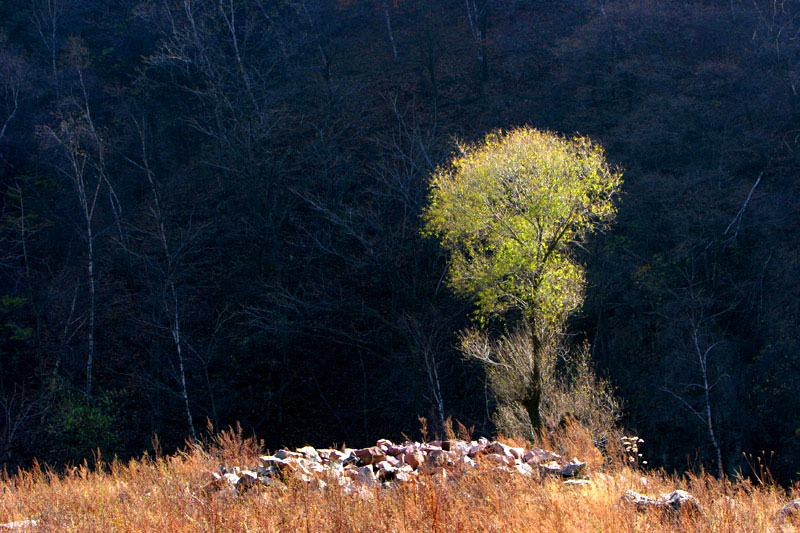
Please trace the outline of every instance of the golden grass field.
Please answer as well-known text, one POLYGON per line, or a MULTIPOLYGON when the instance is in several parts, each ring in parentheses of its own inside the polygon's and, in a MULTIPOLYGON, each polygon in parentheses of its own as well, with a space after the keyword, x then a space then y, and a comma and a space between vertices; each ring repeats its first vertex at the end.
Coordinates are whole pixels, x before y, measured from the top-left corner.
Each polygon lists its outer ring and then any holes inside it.
POLYGON ((361 494, 348 492, 332 484, 322 492, 303 483, 289 484, 288 489, 260 488, 240 497, 231 489, 205 495, 201 489, 221 465, 252 465, 263 451, 253 439, 243 439, 240 431, 222 432, 204 444, 189 446, 182 452, 166 457, 145 457, 124 463, 95 461, 100 467, 78 466, 59 474, 41 467, 6 475, 0 480, 0 523, 34 520, 37 524, 22 531, 151 532, 365 531, 538 532, 654 532, 673 531, 744 532, 793 531, 800 518, 776 519, 776 511, 797 495, 796 490, 742 480, 719 480, 708 474, 676 476, 628 467, 622 459, 605 460, 580 431, 571 431, 543 443, 589 462, 592 485, 581 487, 564 486, 560 479, 527 477, 486 467, 452 474, 448 480, 426 476, 395 489, 365 489, 361 494), (680 488, 691 492, 702 504, 702 512, 677 514, 653 510, 642 513, 620 499, 628 488, 647 495, 657 495, 680 488))

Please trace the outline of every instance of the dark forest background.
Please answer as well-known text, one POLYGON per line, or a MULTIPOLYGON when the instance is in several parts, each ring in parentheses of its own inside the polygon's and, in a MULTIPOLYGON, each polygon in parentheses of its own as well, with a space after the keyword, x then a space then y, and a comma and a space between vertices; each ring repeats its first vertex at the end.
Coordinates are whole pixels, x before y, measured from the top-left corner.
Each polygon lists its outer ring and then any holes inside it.
POLYGON ((0 463, 13 467, 37 459, 57 464, 80 460, 96 448, 125 458, 152 447, 153 434, 169 449, 207 428, 240 424, 269 445, 359 445, 418 432, 420 415, 437 431, 448 416, 489 435, 494 402, 481 365, 460 356, 456 333, 469 323, 470 304, 454 298, 444 282, 445 255, 418 231, 431 170, 451 156, 455 140, 478 141, 492 128, 522 126, 589 135, 606 147, 608 160, 625 170, 618 222, 582 251, 589 281, 584 308, 570 326, 576 342, 588 341, 599 372, 612 381, 626 409, 622 424, 644 437, 649 464, 675 469, 713 464, 714 454, 702 418, 692 414, 710 402, 726 471, 749 470, 742 454, 775 451, 771 470, 782 479, 796 478, 800 467, 800 159, 800 2, 791 0, 547 0, 108 0, 1 0, 0 16, 0 463), (702 395, 699 353, 705 356, 710 397, 702 395))

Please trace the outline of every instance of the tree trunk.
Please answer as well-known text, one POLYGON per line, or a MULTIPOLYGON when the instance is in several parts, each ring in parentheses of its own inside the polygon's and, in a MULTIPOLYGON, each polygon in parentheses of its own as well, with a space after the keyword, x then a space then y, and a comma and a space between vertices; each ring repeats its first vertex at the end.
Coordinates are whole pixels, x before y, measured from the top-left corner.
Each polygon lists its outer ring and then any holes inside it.
POLYGON ((88 352, 86 368, 86 395, 91 398, 92 392, 92 374, 94 358, 95 342, 95 309, 96 301, 94 267, 94 256, 93 237, 91 224, 91 220, 87 220, 88 248, 88 269, 90 294, 89 313, 89 329, 88 352))
POLYGON ((396 62, 398 59, 398 54, 391 22, 391 19, 389 10, 388 1, 384 0, 383 5, 383 9, 384 13, 385 23, 392 49, 394 61, 396 62))
POLYGON ((534 433, 538 433, 542 427, 542 422, 540 412, 540 407, 542 391, 540 362, 541 356, 541 344, 538 335, 535 331, 535 325, 533 320, 531 320, 531 333, 533 341, 533 366, 530 384, 522 403, 528 414, 534 433))

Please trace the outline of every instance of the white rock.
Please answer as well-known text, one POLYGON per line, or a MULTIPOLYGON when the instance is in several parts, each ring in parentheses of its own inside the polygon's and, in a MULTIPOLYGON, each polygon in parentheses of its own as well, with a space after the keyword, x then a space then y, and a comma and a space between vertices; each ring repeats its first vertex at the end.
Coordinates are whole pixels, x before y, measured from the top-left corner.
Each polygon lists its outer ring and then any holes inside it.
POLYGON ((507 466, 510 467, 515 465, 514 458, 503 455, 495 453, 490 453, 482 457, 483 459, 489 462, 494 464, 507 466))
POLYGON ((458 459, 456 463, 457 464, 463 465, 467 467, 473 468, 478 466, 477 464, 473 459, 468 456, 463 456, 458 459))
POLYGON ((273 456, 279 459, 287 459, 291 457, 296 458, 301 458, 303 457, 301 453, 294 452, 284 449, 274 452, 273 456))
POLYGON ((0 530, 19 531, 26 531, 38 528, 38 521, 34 520, 25 520, 19 521, 11 522, 0 524, 0 530))
POLYGON ((568 487, 582 487, 591 486, 592 482, 590 480, 582 479, 575 480, 567 480, 563 482, 563 486, 568 487))
POLYGON ((533 472, 533 468, 529 465, 524 463, 520 464, 516 464, 514 468, 519 473, 526 476, 532 476, 533 472))
POLYGON ((305 446, 305 447, 297 449, 297 452, 301 454, 306 458, 312 461, 319 462, 322 460, 319 454, 316 449, 311 446, 305 446))

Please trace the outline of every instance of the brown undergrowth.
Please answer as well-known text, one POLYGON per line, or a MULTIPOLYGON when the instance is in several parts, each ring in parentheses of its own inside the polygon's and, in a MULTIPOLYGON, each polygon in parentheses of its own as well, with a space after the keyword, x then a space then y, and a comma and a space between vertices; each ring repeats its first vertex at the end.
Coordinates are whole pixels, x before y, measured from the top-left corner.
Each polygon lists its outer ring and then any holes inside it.
POLYGON ((284 488, 262 488, 241 496, 230 490, 204 495, 200 489, 221 464, 250 464, 262 451, 255 440, 242 438, 241 431, 224 431, 207 443, 189 446, 181 453, 163 457, 148 457, 124 463, 116 460, 93 468, 83 465, 59 475, 40 466, 0 478, 0 523, 36 519, 36 531, 158 532, 231 531, 453 531, 542 532, 685 531, 733 532, 794 531, 792 521, 777 521, 776 512, 796 494, 772 485, 756 485, 748 481, 719 480, 705 473, 680 477, 632 468, 618 458, 607 462, 578 428, 572 427, 551 436, 542 443, 590 462, 592 485, 566 486, 556 478, 537 479, 486 468, 451 473, 449 480, 433 475, 395 489, 366 489, 361 493, 350 493, 332 484, 322 492, 299 482, 284 488), (691 492, 703 505, 700 513, 677 515, 660 511, 638 512, 620 498, 629 489, 653 496, 680 488, 691 492))

